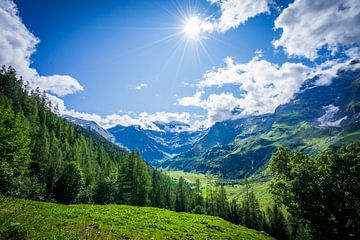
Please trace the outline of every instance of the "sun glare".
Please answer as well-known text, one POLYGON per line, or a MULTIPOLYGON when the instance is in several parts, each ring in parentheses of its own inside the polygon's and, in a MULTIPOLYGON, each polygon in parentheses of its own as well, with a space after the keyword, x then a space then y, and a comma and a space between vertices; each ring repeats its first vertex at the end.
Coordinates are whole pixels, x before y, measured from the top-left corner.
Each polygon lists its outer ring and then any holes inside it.
POLYGON ((183 27, 183 31, 188 38, 193 39, 198 39, 200 34, 200 21, 198 17, 190 17, 190 18, 186 20, 183 27))

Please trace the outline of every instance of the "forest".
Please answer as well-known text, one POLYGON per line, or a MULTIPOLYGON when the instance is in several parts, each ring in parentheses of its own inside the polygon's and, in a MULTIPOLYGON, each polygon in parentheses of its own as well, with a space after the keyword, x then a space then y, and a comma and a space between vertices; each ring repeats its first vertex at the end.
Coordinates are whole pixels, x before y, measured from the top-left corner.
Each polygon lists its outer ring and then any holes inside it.
POLYGON ((202 186, 198 180, 194 185, 187 182, 182 178, 174 179, 164 170, 153 169, 143 160, 138 152, 128 152, 95 133, 68 122, 57 113, 57 106, 52 106, 45 93, 38 89, 32 90, 27 82, 17 78, 15 69, 2 67, 0 71, 0 195, 65 204, 122 204, 163 208, 179 212, 188 212, 218 216, 233 223, 262 231, 278 239, 357 239, 360 235, 360 150, 360 144, 354 144, 335 150, 329 150, 315 157, 311 157, 281 148, 273 155, 270 167, 272 174, 271 191, 276 201, 274 205, 263 212, 253 192, 249 186, 243 198, 239 200, 228 198, 224 186, 216 183, 202 186))

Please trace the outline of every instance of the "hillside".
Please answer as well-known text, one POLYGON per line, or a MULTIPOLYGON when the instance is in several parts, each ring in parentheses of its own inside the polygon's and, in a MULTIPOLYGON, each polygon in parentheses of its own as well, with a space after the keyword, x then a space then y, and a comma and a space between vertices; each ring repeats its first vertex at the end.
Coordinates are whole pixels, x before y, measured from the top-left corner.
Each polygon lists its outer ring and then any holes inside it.
POLYGON ((64 205, 6 198, 0 198, 0 235, 3 240, 15 235, 19 238, 15 239, 23 239, 25 236, 31 239, 249 239, 272 239, 260 233, 241 226, 237 226, 219 218, 215 217, 185 213, 177 213, 170 211, 161 209, 146 207, 135 207, 124 205, 64 205))
MULTIPOLYGON (((242 178, 247 177, 265 168, 273 153, 281 146, 286 146, 293 150, 300 151, 312 155, 322 151, 329 147, 336 147, 353 142, 360 138, 360 111, 359 107, 360 79, 360 70, 338 70, 338 77, 334 79, 330 85, 316 85, 318 78, 310 79, 306 81, 300 90, 291 101, 276 108, 273 114, 246 117, 235 120, 217 123, 210 128, 205 135, 196 142, 192 148, 162 163, 162 167, 187 171, 208 172, 228 178, 242 178)), ((360 64, 354 60, 353 65, 360 64)))

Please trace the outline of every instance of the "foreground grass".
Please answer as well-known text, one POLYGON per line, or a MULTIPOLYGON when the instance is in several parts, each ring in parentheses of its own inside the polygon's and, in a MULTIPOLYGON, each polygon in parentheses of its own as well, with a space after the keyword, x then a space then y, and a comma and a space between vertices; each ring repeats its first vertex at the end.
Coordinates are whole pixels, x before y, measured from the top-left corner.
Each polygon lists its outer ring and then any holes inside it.
POLYGON ((5 239, 250 239, 271 239, 260 233, 241 226, 237 226, 219 218, 215 217, 185 213, 178 213, 162 209, 146 207, 136 207, 124 205, 64 205, 0 197, 0 238, 5 239))

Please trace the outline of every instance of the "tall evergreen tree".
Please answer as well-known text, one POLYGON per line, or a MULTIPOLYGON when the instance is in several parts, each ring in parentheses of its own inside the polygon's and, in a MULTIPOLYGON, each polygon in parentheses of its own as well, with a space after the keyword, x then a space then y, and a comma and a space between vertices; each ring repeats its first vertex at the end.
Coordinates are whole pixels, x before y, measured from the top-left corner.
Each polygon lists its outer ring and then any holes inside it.
POLYGON ((65 168, 62 174, 56 183, 54 191, 55 193, 55 197, 58 202, 66 204, 69 204, 74 202, 78 196, 83 186, 83 179, 81 171, 78 165, 74 162, 70 162, 65 168))
POLYGON ((286 220, 283 214, 277 205, 278 204, 274 204, 272 208, 268 208, 267 212, 269 228, 268 231, 269 234, 279 240, 285 240, 289 238, 287 227, 286 220))
POLYGON ((254 229, 261 230, 262 228, 263 219, 263 215, 260 209, 260 207, 257 199, 254 193, 250 188, 248 185, 242 202, 243 214, 243 218, 242 223, 243 221, 244 226, 254 229))
POLYGON ((185 187, 185 181, 183 177, 180 177, 176 188, 176 195, 175 206, 175 210, 179 212, 185 212, 187 209, 187 199, 185 187))
POLYGON ((21 114, 16 115, 10 108, 1 104, 0 107, 0 193, 9 195, 20 196, 22 195, 22 191, 26 182, 26 178, 29 172, 30 156, 30 151, 29 146, 30 140, 28 134, 28 127, 21 114))
POLYGON ((152 182, 151 201, 151 205, 155 207, 164 207, 165 205, 165 201, 164 197, 165 197, 163 184, 161 180, 161 176, 158 171, 153 171, 152 174, 152 182))
POLYGON ((228 205, 226 193, 224 186, 225 185, 221 185, 218 192, 217 199, 217 215, 223 218, 226 218, 228 214, 228 205))

